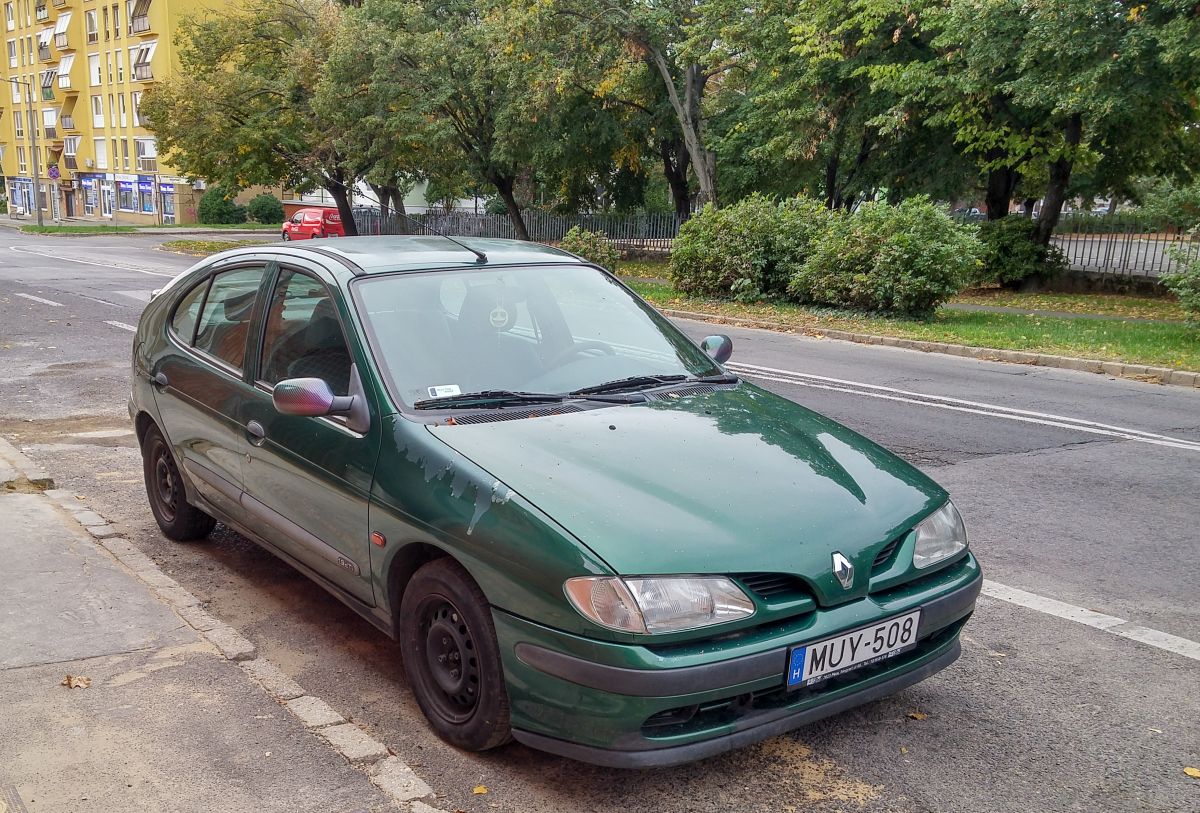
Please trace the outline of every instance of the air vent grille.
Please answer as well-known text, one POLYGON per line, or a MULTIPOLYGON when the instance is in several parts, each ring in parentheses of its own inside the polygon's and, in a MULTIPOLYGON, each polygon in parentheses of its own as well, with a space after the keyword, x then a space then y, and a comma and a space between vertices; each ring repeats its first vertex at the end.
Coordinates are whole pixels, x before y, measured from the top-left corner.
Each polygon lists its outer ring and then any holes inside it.
POLYGON ((579 407, 572 405, 563 405, 543 408, 516 410, 500 410, 493 412, 484 412, 460 415, 455 415, 452 420, 455 425, 478 424, 560 415, 583 411, 579 407))

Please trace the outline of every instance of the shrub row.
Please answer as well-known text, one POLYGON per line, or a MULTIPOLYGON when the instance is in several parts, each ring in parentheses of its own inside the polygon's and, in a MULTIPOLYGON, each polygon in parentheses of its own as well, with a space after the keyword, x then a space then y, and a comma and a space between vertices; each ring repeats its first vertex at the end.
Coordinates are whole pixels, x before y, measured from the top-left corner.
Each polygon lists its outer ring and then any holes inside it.
POLYGON ((245 223, 248 217, 255 222, 269 224, 280 224, 284 219, 284 209, 279 199, 268 193, 263 193, 255 197, 245 207, 239 204, 220 187, 214 186, 206 191, 199 201, 197 212, 198 221, 202 224, 236 224, 245 223))
POLYGON ((912 198, 896 206, 867 202, 852 212, 830 211, 815 199, 795 198, 776 203, 757 195, 721 209, 706 207, 683 225, 672 249, 671 274, 676 288, 691 294, 749 300, 781 298, 808 304, 924 317, 978 277, 984 250, 973 225, 958 223, 926 198, 912 198))

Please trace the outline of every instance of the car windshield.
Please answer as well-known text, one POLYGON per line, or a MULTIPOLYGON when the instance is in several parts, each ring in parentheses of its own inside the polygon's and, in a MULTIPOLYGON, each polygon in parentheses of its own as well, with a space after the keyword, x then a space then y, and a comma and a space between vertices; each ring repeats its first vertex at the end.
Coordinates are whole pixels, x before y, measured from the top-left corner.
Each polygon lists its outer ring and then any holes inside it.
POLYGON ((366 323, 376 357, 395 394, 406 404, 485 391, 565 393, 640 376, 699 377, 722 374, 718 366, 666 320, 606 274, 587 266, 557 265, 394 274, 360 281, 355 289, 357 305, 366 323))

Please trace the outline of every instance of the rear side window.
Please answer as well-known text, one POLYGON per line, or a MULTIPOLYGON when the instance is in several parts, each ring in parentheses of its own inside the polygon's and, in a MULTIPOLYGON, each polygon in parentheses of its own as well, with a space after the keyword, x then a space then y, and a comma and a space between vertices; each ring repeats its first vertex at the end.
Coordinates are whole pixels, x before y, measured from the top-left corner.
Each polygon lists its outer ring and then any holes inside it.
POLYGON ((255 300, 265 269, 261 267, 233 269, 214 276, 200 317, 194 343, 194 347, 241 371, 249 326, 255 300))
POLYGON ((190 290, 177 305, 171 323, 171 328, 180 339, 189 344, 193 341, 196 324, 204 295, 208 288, 209 279, 207 278, 190 290))

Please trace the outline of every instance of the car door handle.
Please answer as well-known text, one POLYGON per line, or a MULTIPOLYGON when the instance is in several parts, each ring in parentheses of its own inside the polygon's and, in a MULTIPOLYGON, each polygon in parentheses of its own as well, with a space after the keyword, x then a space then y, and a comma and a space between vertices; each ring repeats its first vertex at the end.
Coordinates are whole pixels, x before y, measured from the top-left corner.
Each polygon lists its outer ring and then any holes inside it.
POLYGON ((250 438, 250 443, 255 446, 260 446, 265 442, 266 436, 266 430, 258 420, 253 420, 246 424, 245 429, 250 438))

